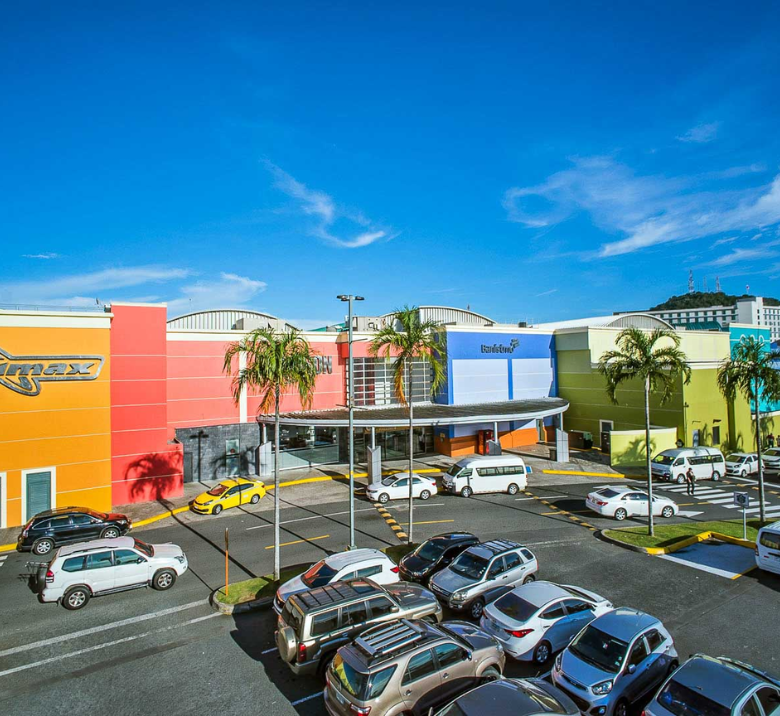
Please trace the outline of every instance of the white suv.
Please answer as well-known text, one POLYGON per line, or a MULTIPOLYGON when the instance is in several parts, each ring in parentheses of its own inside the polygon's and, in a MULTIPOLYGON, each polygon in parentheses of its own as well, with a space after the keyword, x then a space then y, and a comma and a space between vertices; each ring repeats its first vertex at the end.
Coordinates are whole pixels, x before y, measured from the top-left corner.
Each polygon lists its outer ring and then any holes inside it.
POLYGON ((40 591, 39 598, 41 602, 61 602, 66 609, 75 610, 84 607, 93 596, 150 586, 158 590, 168 590, 188 568, 187 558, 181 548, 172 544, 150 545, 131 537, 121 537, 113 539, 101 539, 61 547, 47 565, 43 565, 38 575, 40 591))

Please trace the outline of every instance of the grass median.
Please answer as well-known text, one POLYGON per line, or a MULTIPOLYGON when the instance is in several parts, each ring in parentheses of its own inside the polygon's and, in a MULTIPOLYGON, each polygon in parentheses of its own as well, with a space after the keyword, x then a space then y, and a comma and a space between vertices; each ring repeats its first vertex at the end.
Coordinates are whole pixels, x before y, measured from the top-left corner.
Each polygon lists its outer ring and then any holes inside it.
MULTIPOLYGON (((224 604, 233 605, 274 596, 279 586, 290 579, 305 572, 311 566, 308 562, 283 568, 280 573, 280 580, 274 580, 272 574, 247 580, 230 583, 227 596, 224 587, 217 591, 216 596, 224 604)), ((405 544, 391 546, 383 551, 396 563, 406 554, 419 545, 415 544, 411 545, 405 544)))
MULTIPOLYGON (((677 542, 691 537, 702 532, 715 532, 738 538, 743 538, 743 524, 742 520, 690 522, 676 524, 660 525, 656 523, 655 528, 655 535, 652 537, 647 534, 647 526, 603 530, 603 534, 611 539, 619 541, 629 545, 646 548, 659 548, 672 546, 677 542)), ((763 524, 757 520, 748 520, 747 527, 747 539, 755 541, 758 531, 763 524)))

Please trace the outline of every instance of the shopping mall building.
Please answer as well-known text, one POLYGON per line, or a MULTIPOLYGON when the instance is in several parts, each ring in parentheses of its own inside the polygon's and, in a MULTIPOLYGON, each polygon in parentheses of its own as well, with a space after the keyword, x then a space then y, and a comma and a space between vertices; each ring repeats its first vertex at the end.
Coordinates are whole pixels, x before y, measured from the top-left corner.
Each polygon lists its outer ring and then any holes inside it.
MULTIPOLYGON (((31 515, 53 506, 81 505, 104 511, 119 505, 182 495, 184 482, 215 480, 227 475, 263 473, 261 446, 272 438, 267 417, 259 416, 259 397, 250 391, 233 400, 232 378, 222 370, 226 347, 257 326, 285 330, 289 325, 269 315, 245 310, 209 310, 168 320, 166 305, 113 304, 104 311, 0 310, 0 527, 22 525, 31 515)), ((566 418, 569 428, 596 433, 606 419, 616 431, 628 426, 636 411, 611 407, 590 377, 595 356, 625 326, 667 325, 661 319, 640 314, 614 317, 596 329, 585 320, 580 327, 507 325, 458 308, 420 307, 421 315, 441 323, 439 339, 446 348, 446 385, 431 395, 429 368, 421 362, 413 367, 415 453, 459 456, 477 452, 497 434, 504 449, 551 440, 566 418)), ((343 324, 303 333, 316 355, 317 380, 312 404, 304 412, 295 394, 282 396, 282 469, 347 462, 348 334, 343 324)), ((356 461, 364 461, 368 447, 380 448, 383 460, 408 456, 407 418, 393 394, 392 359, 371 357, 368 347, 373 334, 393 317, 355 317, 353 339, 356 461)), ((689 332, 687 347, 709 368, 728 354, 729 334, 716 338, 705 332, 689 332)), ((688 421, 697 420, 683 398, 679 406, 688 421)), ((697 401, 705 411, 720 399, 710 396, 697 401)), ((660 415, 660 424, 675 428, 677 420, 660 415)), ((237 358, 232 372, 244 366, 237 358)))

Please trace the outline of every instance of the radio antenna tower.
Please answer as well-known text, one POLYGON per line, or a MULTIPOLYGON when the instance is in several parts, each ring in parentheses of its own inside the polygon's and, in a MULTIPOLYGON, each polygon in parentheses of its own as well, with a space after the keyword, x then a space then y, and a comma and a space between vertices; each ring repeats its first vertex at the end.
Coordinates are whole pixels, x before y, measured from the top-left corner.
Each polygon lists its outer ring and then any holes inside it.
POLYGON ((706 275, 703 279, 703 292, 706 293, 708 292, 707 281, 706 275))
POLYGON ((688 292, 689 294, 693 294, 695 292, 695 288, 693 275, 693 271, 689 269, 688 288, 688 292))
POLYGON ((720 283, 719 281, 719 277, 716 277, 716 292, 720 293, 721 291, 720 283))

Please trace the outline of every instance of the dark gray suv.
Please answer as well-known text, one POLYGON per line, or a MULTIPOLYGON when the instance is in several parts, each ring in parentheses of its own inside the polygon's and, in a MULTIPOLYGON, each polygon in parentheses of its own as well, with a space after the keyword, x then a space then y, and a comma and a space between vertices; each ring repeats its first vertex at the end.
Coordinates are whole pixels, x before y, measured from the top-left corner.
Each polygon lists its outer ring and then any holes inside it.
POLYGON ((442 618, 442 610, 435 596, 422 586, 404 582, 381 586, 368 579, 362 580, 339 581, 319 588, 298 593, 288 597, 277 624, 276 642, 281 657, 295 674, 305 674, 319 671, 323 673, 339 648, 373 625, 403 617, 428 620, 438 624, 442 618))

